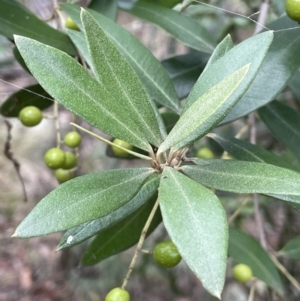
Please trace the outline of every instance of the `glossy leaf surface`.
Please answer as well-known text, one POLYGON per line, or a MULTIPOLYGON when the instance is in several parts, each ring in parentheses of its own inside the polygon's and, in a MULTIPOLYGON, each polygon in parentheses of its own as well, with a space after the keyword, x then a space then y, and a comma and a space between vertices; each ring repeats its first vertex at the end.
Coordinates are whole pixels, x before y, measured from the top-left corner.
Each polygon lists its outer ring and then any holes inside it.
POLYGON ((270 130, 274 136, 288 148, 289 148, 294 155, 300 160, 300 143, 299 145, 300 137, 300 113, 296 110, 277 101, 273 101, 273 102, 264 107, 260 108, 258 112, 259 116, 266 125, 270 130))
POLYGON ((248 89, 252 81, 253 81, 261 66, 264 58, 268 50, 273 39, 273 32, 267 32, 252 37, 245 40, 230 50, 213 64, 202 74, 189 95, 183 111, 184 112, 205 93, 214 86, 219 83, 233 73, 247 64, 251 64, 247 75, 239 87, 231 97, 240 99, 248 89))
POLYGON ((8 117, 18 117, 20 110, 27 106, 33 106, 38 107, 41 111, 49 107, 54 103, 50 98, 52 97, 38 84, 36 85, 28 86, 23 89, 18 91, 13 94, 4 102, 0 108, 0 112, 3 116, 8 117))
MULTIPOLYGON (((153 100, 176 112, 180 111, 180 104, 173 85, 168 75, 157 59, 153 55, 139 40, 119 25, 100 14, 91 10, 88 10, 105 33, 111 40, 123 55, 126 58, 141 80, 151 100, 153 100)), ((64 11, 74 19, 78 25, 82 28, 80 17, 80 9, 78 6, 64 3, 60 4, 60 5, 64 11)))
POLYGON ((159 201, 164 223, 170 237, 189 266, 201 281, 204 287, 213 295, 219 297, 222 291, 225 279, 226 264, 227 256, 228 231, 226 215, 224 209, 216 196, 208 189, 200 185, 173 169, 166 167, 162 173, 159 191, 159 201))
POLYGON ((84 119, 84 120, 108 134, 123 140, 144 150, 151 150, 151 147, 138 127, 131 118, 127 108, 121 103, 114 99, 104 87, 99 83, 79 64, 72 58, 66 54, 56 49, 27 38, 17 36, 15 39, 18 48, 29 68, 42 87, 60 103, 68 109, 84 119))
POLYGON ((290 79, 300 66, 300 57, 299 53, 300 45, 300 29, 286 30, 282 30, 294 27, 296 23, 290 20, 286 15, 267 25, 271 30, 275 30, 273 42, 268 52, 260 70, 255 79, 239 103, 235 106, 222 123, 229 122, 244 116, 275 99, 278 94, 284 89, 290 79), (281 30, 283 31, 276 32, 276 30, 281 30))
POLYGON ((154 24, 163 29, 176 39, 188 46, 194 49, 207 53, 211 53, 216 45, 215 41, 211 34, 195 20, 177 12, 173 10, 157 5, 151 3, 141 2, 137 2, 131 9, 127 10, 130 14, 132 14, 139 18, 143 19, 154 24))
POLYGON ((71 180, 61 185, 43 198, 17 228, 14 236, 19 237, 30 237, 44 235, 55 232, 66 230, 88 221, 107 215, 129 202, 136 194, 145 181, 153 171, 148 168, 140 168, 138 169, 133 169, 113 170, 88 174, 71 180))
POLYGON ((154 111, 149 101, 145 90, 137 75, 126 60, 110 40, 99 26, 93 17, 86 11, 82 9, 81 18, 85 33, 94 72, 98 80, 111 95, 114 100, 122 104, 122 108, 126 108, 127 117, 134 121, 139 128, 150 143, 156 146, 160 145, 162 141, 162 137, 154 111))
MULTIPOLYGON (((123 251, 131 247, 137 243, 140 237, 143 228, 154 205, 156 198, 152 199, 141 207, 141 208, 134 212, 119 223, 109 228, 98 234, 84 254, 82 261, 83 265, 91 265, 95 264, 108 257, 123 251)), ((161 222, 162 218, 159 210, 158 210, 155 215, 149 228, 147 235, 151 234, 155 229, 161 222)))
POLYGON ((253 275, 264 282, 282 296, 283 293, 283 285, 279 274, 273 262, 267 253, 259 244, 255 239, 247 235, 239 230, 235 228, 229 228, 229 243, 228 252, 229 256, 233 258, 236 262, 245 264, 249 266, 253 271, 253 275))
POLYGON ((289 241, 280 251, 280 254, 286 257, 293 259, 300 260, 300 236, 297 236, 289 241))
POLYGON ((134 196, 132 200, 127 203, 110 214, 95 220, 83 224, 69 230, 64 234, 57 248, 59 250, 66 248, 71 247, 80 243, 84 241, 102 231, 114 225, 122 220, 145 204, 155 193, 158 187, 159 179, 158 177, 154 176, 154 178, 146 182, 142 187, 138 193, 134 196))
POLYGON ((187 165, 182 167, 182 170, 185 174, 201 184, 221 190, 239 193, 252 193, 273 194, 300 195, 300 188, 299 184, 300 178, 300 173, 296 172, 269 164, 234 160, 217 160, 219 159, 207 160, 195 159, 194 162, 198 165, 187 165))
POLYGON ((181 117, 160 147, 158 152, 162 152, 172 147, 179 149, 188 145, 203 136, 227 114, 231 108, 240 98, 232 98, 231 96, 245 77, 248 71, 250 66, 246 65, 227 77, 218 84, 212 88, 189 107, 189 108, 181 117), (232 101, 228 101, 229 98, 232 101))
POLYGON ((13 41, 13 35, 20 35, 28 37, 37 40, 41 42, 59 49, 72 55, 76 55, 76 51, 71 41, 68 36, 61 32, 51 27, 41 20, 28 9, 17 1, 13 0, 0 0, 0 33, 13 41))
POLYGON ((199 77, 205 66, 209 58, 208 54, 197 52, 196 51, 187 54, 175 56, 165 60, 161 62, 164 67, 168 73, 172 81, 177 93, 179 99, 185 98, 190 92, 199 77))

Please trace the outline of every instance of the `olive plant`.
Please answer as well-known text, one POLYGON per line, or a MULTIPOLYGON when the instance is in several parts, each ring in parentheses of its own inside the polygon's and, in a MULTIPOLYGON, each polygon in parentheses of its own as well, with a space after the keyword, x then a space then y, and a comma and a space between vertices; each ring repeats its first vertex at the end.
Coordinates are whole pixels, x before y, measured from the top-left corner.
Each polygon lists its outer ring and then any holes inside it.
MULTIPOLYGON (((228 227, 227 217, 223 206, 212 189, 245 194, 259 193, 280 199, 296 206, 300 203, 300 172, 273 154, 257 146, 239 139, 222 137, 212 132, 216 127, 240 118, 274 100, 300 66, 300 57, 295 49, 300 47, 299 32, 275 32, 291 25, 286 16, 279 18, 264 31, 247 39, 235 46, 229 34, 219 43, 195 20, 171 10, 140 0, 135 6, 123 9, 135 15, 158 25, 189 47, 207 54, 209 58, 201 74, 188 95, 178 93, 162 64, 134 36, 105 16, 89 9, 81 9, 76 5, 62 4, 61 8, 70 16, 80 30, 67 32, 92 71, 92 74, 69 54, 74 55, 72 47, 59 46, 26 36, 15 35, 14 40, 23 60, 42 88, 60 104, 96 128, 113 137, 113 142, 91 133, 94 137, 111 145, 116 155, 119 151, 125 159, 127 154, 145 161, 149 167, 119 169, 95 172, 66 181, 42 199, 18 227, 13 236, 25 238, 45 235, 66 230, 59 244, 58 249, 71 247, 95 236, 83 257, 83 264, 91 265, 137 244, 136 251, 121 289, 125 288, 145 238, 162 222, 180 255, 210 293, 220 299, 224 284, 228 254, 236 260, 250 266, 254 276, 262 280, 279 294, 283 293, 282 283, 277 270, 266 251, 261 248, 255 240, 236 229, 228 227), (191 146, 205 135, 219 143, 236 160, 201 159, 188 156, 191 146), (258 258, 258 262, 246 254, 243 245, 248 246, 258 258), (168 112, 176 119, 170 129, 164 113, 168 112), (270 79, 271 74, 278 80, 275 85, 270 79), (179 101, 187 95, 185 103, 179 101)), ((268 115, 273 111, 264 106, 259 112, 262 119, 274 126, 268 115)), ((76 124, 73 124, 80 131, 90 132, 76 124)), ((7 111, 7 104, 3 104, 2 113, 7 111)), ((279 132, 279 141, 283 135, 279 132)))

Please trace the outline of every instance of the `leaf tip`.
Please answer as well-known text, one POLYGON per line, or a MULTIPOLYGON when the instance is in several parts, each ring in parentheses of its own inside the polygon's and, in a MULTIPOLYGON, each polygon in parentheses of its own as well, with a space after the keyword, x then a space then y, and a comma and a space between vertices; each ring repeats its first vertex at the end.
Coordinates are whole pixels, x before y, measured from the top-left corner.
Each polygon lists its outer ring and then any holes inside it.
POLYGON ((15 231, 13 235, 10 237, 19 237, 19 234, 18 236, 17 231, 15 231))

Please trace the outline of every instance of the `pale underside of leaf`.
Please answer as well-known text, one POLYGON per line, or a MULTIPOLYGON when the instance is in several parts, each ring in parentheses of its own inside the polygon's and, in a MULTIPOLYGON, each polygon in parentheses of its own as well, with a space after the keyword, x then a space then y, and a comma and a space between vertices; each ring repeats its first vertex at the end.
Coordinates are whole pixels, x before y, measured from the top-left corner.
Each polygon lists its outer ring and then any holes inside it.
POLYGON ((230 104, 226 104, 226 101, 243 80, 249 70, 250 64, 248 64, 234 72, 229 76, 213 87, 192 104, 186 112, 181 117, 160 147, 158 152, 162 152, 172 147, 176 150, 184 147, 190 144, 204 135, 217 123, 226 116, 230 109, 238 100, 230 104))

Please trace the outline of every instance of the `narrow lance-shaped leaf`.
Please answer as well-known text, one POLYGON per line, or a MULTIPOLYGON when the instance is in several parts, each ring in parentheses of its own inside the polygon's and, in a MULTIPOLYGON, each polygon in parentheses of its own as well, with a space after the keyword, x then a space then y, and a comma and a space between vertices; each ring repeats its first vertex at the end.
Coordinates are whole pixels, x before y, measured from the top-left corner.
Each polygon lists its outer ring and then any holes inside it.
POLYGON ((299 183, 300 179, 300 174, 291 170, 275 166, 270 164, 232 160, 220 160, 216 159, 212 160, 207 160, 195 159, 194 162, 198 165, 187 165, 182 167, 183 173, 200 183, 206 186, 215 188, 220 190, 238 193, 253 193, 272 194, 295 195, 300 195, 300 187, 299 183))
POLYGON ((248 161, 266 163, 274 165, 285 168, 292 169, 296 170, 296 168, 289 162, 273 153, 266 150, 262 148, 257 145, 252 144, 244 140, 233 138, 235 137, 222 137, 211 132, 208 136, 217 142, 222 146, 224 150, 234 157, 235 159, 244 161, 248 161))
POLYGON ((159 190, 159 201, 164 223, 170 237, 189 266, 201 281, 203 285, 210 293, 219 298, 222 291, 225 279, 227 254, 228 230, 226 215, 224 209, 216 196, 208 189, 202 186, 171 168, 165 168, 162 174, 159 190))
POLYGON ((129 9, 121 8, 136 16, 149 22, 153 23, 166 31, 176 39, 188 46, 194 49, 204 52, 211 53, 216 45, 216 43, 211 34, 195 20, 189 17, 179 13, 173 10, 157 5, 151 3, 143 2, 136 2, 133 7, 129 9))
POLYGON ((224 56, 229 50, 233 48, 234 45, 232 39, 230 35, 228 34, 217 46, 211 56, 204 70, 202 71, 204 72, 214 63, 220 58, 224 56))
POLYGON ((256 35, 247 39, 231 49, 208 68, 200 77, 190 94, 184 106, 183 112, 187 111, 189 107, 210 89, 234 72, 247 64, 251 64, 249 71, 246 77, 239 87, 231 97, 232 98, 241 98, 245 93, 254 79, 260 68, 264 58, 268 50, 273 39, 273 32, 267 32, 265 33, 256 35))
POLYGON ((132 199, 146 180, 154 170, 147 168, 112 170, 108 171, 93 173, 73 179, 61 185, 43 198, 17 228, 14 236, 19 237, 29 237, 45 235, 51 233, 66 230, 88 221, 107 215, 124 205, 132 199))
POLYGON ((102 86, 78 63, 73 58, 62 52, 49 46, 40 43, 31 39, 17 36, 15 39, 17 46, 27 65, 42 87, 60 103, 68 109, 76 114, 95 127, 110 135, 126 141, 144 150, 149 151, 152 149, 143 134, 130 117, 131 116, 123 113, 128 111, 110 95, 106 89, 102 86))
POLYGON ((175 149, 183 148, 203 136, 227 114, 231 108, 239 99, 239 98, 234 99, 230 97, 245 77, 248 71, 250 66, 246 65, 233 73, 211 89, 190 106, 188 110, 181 117, 158 150, 158 152, 162 152, 172 147, 175 149), (226 100, 230 99, 230 101, 226 100))
POLYGON ((82 9, 81 18, 84 28, 93 67, 96 77, 115 100, 116 102, 121 103, 123 108, 126 108, 125 114, 135 122, 149 142, 158 147, 162 141, 162 137, 154 111, 149 101, 145 90, 137 75, 126 60, 119 51, 105 34, 91 15, 86 11, 82 9))
MULTIPOLYGON (((296 26, 296 22, 293 22, 288 16, 284 16, 267 25, 271 30, 274 30, 274 40, 267 54, 260 70, 255 79, 241 100, 232 110, 222 122, 222 124, 235 120, 263 106, 269 102, 275 99, 278 94, 285 88, 289 80, 295 73, 300 66, 300 57, 299 53, 300 45, 300 29, 286 30, 296 26)), ((253 50, 253 54, 258 55, 257 51, 253 50)))
POLYGON ((300 69, 298 69, 294 76, 293 76, 289 82, 289 86, 292 91, 292 92, 294 95, 296 100, 300 103, 300 87, 299 83, 300 75, 300 69))
POLYGON ((279 254, 284 256, 285 257, 293 259, 300 260, 300 236, 297 236, 289 241, 280 251, 279 254))
MULTIPOLYGON (((145 225, 151 211, 157 198, 156 197, 144 204, 141 208, 134 212, 119 223, 99 233, 85 252, 82 261, 83 265, 92 265, 97 263, 106 258, 123 251, 131 247, 137 243, 141 235, 142 230, 145 225)), ((152 233, 161 222, 162 220, 160 211, 158 209, 147 232, 147 236, 152 233)))
MULTIPOLYGON (((180 112, 180 104, 173 85, 168 75, 160 63, 154 56, 140 41, 121 26, 92 10, 87 10, 95 19, 98 24, 123 55, 126 58, 141 80, 151 100, 153 100, 170 109, 176 112, 180 112)), ((75 20, 78 26, 82 28, 80 17, 80 9, 78 6, 65 3, 61 3, 60 6, 63 10, 75 20)))
POLYGON ((73 30, 67 30, 66 32, 71 39, 72 41, 80 52, 84 59, 91 68, 93 67, 92 64, 88 49, 86 39, 84 33, 79 31, 73 30))
POLYGON ((273 102, 266 106, 259 109, 258 113, 260 117, 270 130, 274 136, 288 148, 289 148, 294 155, 300 160, 300 147, 299 143, 300 139, 300 112, 296 111, 296 110, 277 101, 273 101, 273 102))
POLYGON ((12 40, 14 35, 20 35, 28 37, 34 39, 51 46, 55 47, 72 55, 76 55, 76 50, 68 36, 61 32, 53 28, 41 20, 28 9, 23 5, 17 1, 13 0, 0 0, 0 34, 1 34, 12 40))
POLYGON ((138 193, 134 196, 132 200, 127 203, 110 214, 95 220, 83 224, 69 230, 63 235, 57 248, 59 250, 66 248, 71 247, 80 243, 84 241, 102 231, 114 225, 122 220, 142 206, 143 206, 148 199, 156 192, 158 187, 159 179, 155 174, 153 178, 148 180, 142 187, 138 193))
POLYGON ((259 244, 255 239, 245 234, 237 229, 231 227, 229 230, 229 243, 228 252, 229 256, 239 263, 247 264, 252 269, 254 276, 266 283, 270 287, 274 290, 281 295, 283 294, 283 285, 279 274, 273 262, 267 253, 259 244))
POLYGON ((117 16, 118 4, 118 0, 92 0, 89 5, 89 8, 98 12, 113 20, 115 20, 117 16))
MULTIPOLYGON (((213 139, 219 143, 224 149, 226 151, 238 160, 247 161, 266 163, 298 171, 292 164, 280 157, 258 146, 242 140, 234 138, 226 138, 219 136, 215 134, 209 134, 209 137, 213 139)), ((283 200, 287 202, 294 207, 298 205, 295 203, 300 203, 300 195, 286 195, 266 194, 269 196, 283 200)))

